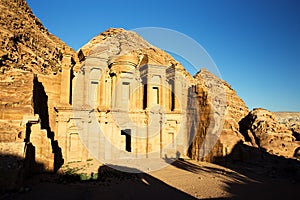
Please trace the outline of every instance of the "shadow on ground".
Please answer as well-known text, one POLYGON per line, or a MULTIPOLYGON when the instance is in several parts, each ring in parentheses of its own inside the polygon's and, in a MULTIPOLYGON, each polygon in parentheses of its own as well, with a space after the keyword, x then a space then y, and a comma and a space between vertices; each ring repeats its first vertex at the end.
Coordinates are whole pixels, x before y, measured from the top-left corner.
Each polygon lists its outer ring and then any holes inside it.
MULTIPOLYGON (((300 196, 299 190, 300 186, 300 162, 295 159, 288 159, 281 156, 271 155, 263 150, 245 145, 241 142, 236 145, 231 154, 225 157, 217 158, 215 159, 214 163, 223 167, 203 166, 184 160, 178 160, 166 159, 167 162, 176 167, 199 175, 206 173, 210 174, 213 176, 219 176, 228 177, 233 181, 223 180, 226 186, 227 187, 222 188, 233 196, 228 199, 276 199, 298 199, 300 196)), ((227 198, 219 198, 223 200, 227 198)))
MULTIPOLYGON (((1 184, 10 184, 10 175, 13 174, 15 186, 19 186, 18 190, 8 191, 0 190, 0 199, 53 199, 57 200, 62 199, 150 199, 195 199, 193 196, 181 191, 150 175, 142 172, 138 174, 132 174, 115 170, 114 168, 122 168, 126 171, 130 170, 125 167, 108 165, 99 167, 97 174, 93 174, 89 177, 83 177, 79 174, 67 173, 49 173, 45 172, 33 175, 31 174, 25 176, 21 166, 25 166, 21 158, 7 155, 0 155, 0 162, 4 167, 0 167, 0 174, 1 184), (19 185, 18 177, 22 177, 23 186, 19 185), (9 165, 11 169, 5 170, 6 165, 9 165)), ((300 178, 300 165, 299 161, 271 155, 261 150, 238 143, 231 154, 226 157, 216 159, 215 161, 219 166, 208 164, 202 165, 199 163, 180 159, 174 160, 166 158, 166 162, 177 168, 194 174, 198 177, 205 176, 214 177, 219 177, 224 184, 223 190, 228 192, 233 197, 210 198, 214 199, 295 199, 299 198, 300 178)))
POLYGON ((153 199, 195 199, 195 198, 149 175, 142 172, 137 174, 132 174, 115 170, 112 167, 120 169, 121 166, 104 165, 99 167, 97 177, 95 173, 94 177, 84 181, 79 174, 70 174, 66 173, 62 174, 46 173, 37 174, 26 181, 25 182, 24 186, 17 190, 11 191, 1 191, 0 199, 50 199, 48 200, 71 199, 75 200, 78 199, 153 199))
POLYGON ((233 183, 227 182, 228 187, 224 189, 234 195, 235 199, 286 199, 298 199, 300 195, 299 191, 300 185, 300 162, 295 159, 290 159, 280 156, 272 155, 260 149, 248 146, 242 143, 238 143, 235 147, 230 155, 226 157, 216 159, 215 163, 230 169, 251 179, 252 180, 244 181, 241 183, 233 183))

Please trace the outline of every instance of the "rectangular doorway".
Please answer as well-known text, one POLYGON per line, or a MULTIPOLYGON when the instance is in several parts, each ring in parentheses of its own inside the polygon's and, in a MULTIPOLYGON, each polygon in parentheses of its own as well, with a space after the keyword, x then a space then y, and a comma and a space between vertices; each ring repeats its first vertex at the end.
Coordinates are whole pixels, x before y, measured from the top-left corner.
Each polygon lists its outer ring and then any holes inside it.
POLYGON ((121 130, 121 135, 124 135, 125 137, 125 149, 127 152, 131 152, 131 129, 123 129, 125 130, 121 130))

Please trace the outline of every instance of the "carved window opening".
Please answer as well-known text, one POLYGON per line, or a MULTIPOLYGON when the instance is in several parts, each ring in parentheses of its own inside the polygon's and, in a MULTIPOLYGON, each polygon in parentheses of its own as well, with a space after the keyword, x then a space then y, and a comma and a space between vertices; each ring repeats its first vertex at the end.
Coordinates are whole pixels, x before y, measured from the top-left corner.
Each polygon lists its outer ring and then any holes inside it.
POLYGON ((70 86, 69 91, 69 104, 72 105, 72 101, 73 91, 73 80, 75 76, 74 75, 73 67, 71 67, 70 72, 70 81, 69 86, 70 84, 69 88, 70 86))
POLYGON ((146 109, 147 107, 147 84, 144 84, 143 89, 143 109, 146 109))
POLYGON ((129 105, 130 95, 130 83, 128 82, 122 82, 121 87, 120 95, 119 97, 117 93, 117 98, 120 99, 116 101, 120 102, 117 104, 123 109, 128 109, 129 105))
POLYGON ((170 103, 171 106, 170 107, 171 111, 174 111, 175 107, 175 92, 174 94, 175 88, 174 81, 170 81, 171 90, 171 94, 170 99, 171 100, 170 103))
POLYGON ((98 81, 94 81, 94 80, 90 82, 90 86, 89 97, 90 106, 94 107, 98 99, 97 98, 98 93, 97 91, 98 85, 98 81))
POLYGON ((157 104, 159 104, 159 88, 157 87, 152 87, 152 94, 151 95, 153 99, 152 98, 152 103, 157 104))
POLYGON ((123 82, 122 85, 122 98, 121 96, 122 100, 122 103, 127 103, 129 101, 130 95, 130 86, 129 82, 123 82))

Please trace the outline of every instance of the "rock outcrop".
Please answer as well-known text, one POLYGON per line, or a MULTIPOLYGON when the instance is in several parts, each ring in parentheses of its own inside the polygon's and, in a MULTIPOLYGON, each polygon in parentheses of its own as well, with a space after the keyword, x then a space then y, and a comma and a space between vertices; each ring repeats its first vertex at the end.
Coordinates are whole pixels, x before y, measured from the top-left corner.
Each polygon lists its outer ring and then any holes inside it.
POLYGON ((297 148, 300 147, 299 143, 295 142, 296 138, 292 135, 292 131, 287 128, 286 126, 279 123, 275 115, 271 112, 264 109, 259 108, 251 111, 245 118, 240 121, 240 131, 244 136, 246 141, 251 143, 252 146, 260 148, 270 153, 275 155, 289 157, 293 157, 297 148))
POLYGON ((0 103, 0 155, 14 158, 15 155, 21 160, 30 156, 29 160, 33 162, 43 162, 43 168, 53 170, 53 159, 58 159, 56 152, 59 147, 54 139, 55 121, 56 115, 54 107, 60 103, 60 93, 62 74, 63 68, 69 68, 73 67, 78 59, 75 51, 55 36, 50 33, 34 15, 25 0, 16 0, 12 1, 4 0, 0 0, 0 103), (33 156, 29 153, 36 152, 33 156), (34 130, 36 134, 31 134, 34 130))
MULTIPOLYGON (((13 126, 19 126, 24 115, 28 115, 39 114, 34 103, 33 90, 39 90, 35 87, 43 87, 47 95, 47 105, 49 109, 48 114, 51 115, 49 124, 55 123, 55 115, 53 107, 59 103, 60 97, 60 88, 61 72, 63 67, 71 65, 77 61, 77 55, 75 51, 55 36, 50 33, 42 24, 39 19, 35 17, 25 0, 14 0, 16 1, 0 0, 0 6, 1 10, 0 15, 0 103, 0 119, 5 121, 13 126), (72 57, 74 61, 66 61, 66 56, 72 57), (34 75, 37 77, 36 82, 34 82, 34 75)), ((13 133, 13 129, 3 125, 1 128, 13 133)), ((15 133, 11 138, 16 137, 15 133)), ((0 136, 3 131, 0 130, 0 136)))
POLYGON ((199 73, 195 75, 195 79, 197 87, 197 91, 200 113, 199 129, 190 148, 189 156, 198 160, 213 161, 217 157, 222 157, 230 154, 235 145, 240 141, 244 141, 244 137, 239 133, 239 121, 248 114, 248 109, 243 101, 236 93, 229 84, 222 80, 205 69, 202 69, 199 73))
POLYGON ((300 141, 300 113, 298 112, 274 112, 274 113, 277 118, 279 123, 286 126, 287 128, 293 132, 293 136, 295 137, 297 141, 300 141))
MULTIPOLYGON (((130 57, 135 57, 137 60, 143 56, 145 57, 141 61, 151 65, 172 66, 180 71, 182 74, 190 83, 193 82, 193 78, 186 70, 182 65, 166 52, 150 44, 140 36, 136 33, 132 31, 127 31, 121 28, 110 28, 105 31, 94 37, 89 42, 79 49, 78 54, 80 61, 83 61, 86 56, 101 57, 110 57, 108 64, 112 64, 115 60, 125 59, 120 57, 125 55, 130 63, 130 57), (109 50, 110 53, 106 52, 109 50), (116 46, 117 48, 113 47, 116 46)), ((138 64, 143 65, 143 62, 138 64)), ((131 61, 134 63, 135 61, 131 61)))
POLYGON ((54 35, 50 34, 46 28, 42 24, 39 19, 35 17, 25 0, 17 0, 13 1, 5 0, 0 0, 0 7, 1 8, 0 19, 0 73, 3 74, 7 71, 14 69, 21 69, 25 71, 31 71, 35 73, 41 73, 45 74, 56 73, 61 70, 63 54, 70 54, 75 55, 74 50, 68 46, 54 35))

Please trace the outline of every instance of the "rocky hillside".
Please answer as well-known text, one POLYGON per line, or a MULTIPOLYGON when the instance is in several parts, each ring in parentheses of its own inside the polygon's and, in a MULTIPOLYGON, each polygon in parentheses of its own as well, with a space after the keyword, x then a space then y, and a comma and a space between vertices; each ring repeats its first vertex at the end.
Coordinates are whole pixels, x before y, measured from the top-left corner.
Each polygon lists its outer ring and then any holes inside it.
POLYGON ((35 73, 42 73, 44 74, 55 73, 60 70, 63 54, 75 54, 74 50, 69 47, 55 36, 49 33, 47 29, 42 24, 39 19, 35 17, 25 0, 16 0, 12 1, 6 0, 1 0, 0 3, 0 58, 0 73, 13 69, 21 69, 27 71, 31 71, 35 73))
POLYGON ((20 133, 20 125, 24 115, 31 115, 35 113, 33 105, 33 89, 40 84, 47 93, 48 99, 49 114, 54 116, 53 105, 59 103, 60 73, 65 55, 70 55, 76 60, 77 56, 75 51, 55 36, 50 33, 42 24, 39 19, 35 17, 25 0, 0 0, 0 141, 15 141, 20 133), (34 84, 34 73, 37 78, 34 84), (44 80, 42 86, 40 80, 44 80))
POLYGON ((192 81, 192 77, 186 70, 182 65, 166 52, 150 44, 135 32, 125 30, 121 28, 109 28, 109 29, 92 38, 89 42, 79 49, 78 54, 80 60, 87 56, 98 56, 102 58, 103 56, 108 58, 110 63, 114 62, 114 59, 119 59, 119 57, 123 55, 132 56, 138 58, 143 55, 146 55, 148 64, 167 66, 173 66, 180 71, 190 81, 192 81))
POLYGON ((244 137, 239 133, 239 121, 248 114, 248 109, 244 102, 236 93, 229 84, 219 78, 208 71, 208 70, 203 69, 195 75, 198 99, 198 106, 200 110, 200 114, 199 129, 191 146, 188 155, 194 159, 200 160, 213 161, 217 157, 222 157, 230 154, 235 145, 240 141, 244 141, 244 137))

